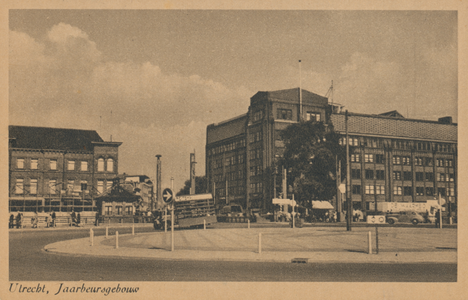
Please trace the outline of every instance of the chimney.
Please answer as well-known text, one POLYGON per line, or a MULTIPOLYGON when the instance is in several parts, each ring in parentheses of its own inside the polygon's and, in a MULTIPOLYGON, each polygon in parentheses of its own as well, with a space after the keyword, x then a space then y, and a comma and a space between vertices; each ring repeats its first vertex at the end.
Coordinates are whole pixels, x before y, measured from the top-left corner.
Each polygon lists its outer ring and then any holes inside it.
POLYGON ((451 116, 448 116, 440 118, 438 120, 439 123, 446 124, 452 124, 452 118, 451 116))

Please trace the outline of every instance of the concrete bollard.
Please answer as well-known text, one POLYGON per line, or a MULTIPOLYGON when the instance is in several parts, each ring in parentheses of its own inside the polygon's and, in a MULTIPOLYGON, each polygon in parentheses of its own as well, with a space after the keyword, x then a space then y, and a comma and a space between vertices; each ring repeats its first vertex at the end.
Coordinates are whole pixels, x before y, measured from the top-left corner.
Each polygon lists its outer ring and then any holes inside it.
POLYGON ((250 229, 250 219, 248 219, 248 229, 250 229))
POLYGON ((115 249, 118 249, 119 247, 118 243, 119 245, 119 234, 117 230, 116 232, 116 236, 115 234, 116 240, 115 238, 116 244, 115 245, 115 249))
POLYGON ((108 231, 109 227, 107 225, 106 227, 106 235, 105 236, 107 240, 108 237, 108 231))
POLYGON ((132 235, 135 235, 134 227, 134 223, 132 226, 132 235))
POLYGON ((203 227, 204 225, 204 230, 206 230, 206 221, 204 218, 203 227))
POLYGON ((92 228, 90 228, 90 241, 92 247, 94 243, 94 233, 92 228))
POLYGON ((259 233, 258 240, 258 253, 261 254, 262 250, 261 239, 262 241, 262 235, 263 234, 259 233))
POLYGON ((368 234, 368 254, 372 254, 372 244, 371 231, 369 231, 368 234))

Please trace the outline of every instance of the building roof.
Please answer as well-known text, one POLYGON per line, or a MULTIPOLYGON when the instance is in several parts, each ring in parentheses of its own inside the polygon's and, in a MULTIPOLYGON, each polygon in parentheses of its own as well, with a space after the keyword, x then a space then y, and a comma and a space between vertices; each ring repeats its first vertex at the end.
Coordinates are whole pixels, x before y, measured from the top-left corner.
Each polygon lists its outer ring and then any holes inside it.
POLYGON ((95 130, 90 130, 69 129, 57 128, 41 127, 17 126, 9 125, 9 137, 13 148, 43 149, 56 150, 70 150, 91 151, 93 148, 92 142, 104 142, 95 130))
MULTIPOLYGON (((299 88, 294 88, 292 89, 287 89, 283 90, 258 92, 252 97, 251 96, 251 101, 255 101, 258 98, 266 97, 272 99, 281 100, 291 102, 299 102, 299 88)), ((313 103, 319 105, 327 105, 328 101, 328 98, 321 96, 303 89, 302 90, 302 103, 313 103)))
MULTIPOLYGON (((359 114, 353 113, 349 113, 348 124, 348 133, 352 135, 362 135, 386 137, 415 139, 448 142, 457 142, 457 124, 445 124, 435 121, 419 120, 413 119, 397 118, 393 116, 359 114)), ((345 114, 331 114, 331 118, 335 131, 341 133, 345 133, 345 114)))
POLYGON ((247 113, 242 115, 225 121, 220 123, 212 124, 208 125, 207 130, 207 139, 206 143, 211 144, 223 140, 240 135, 245 133, 245 129, 247 118, 247 113))

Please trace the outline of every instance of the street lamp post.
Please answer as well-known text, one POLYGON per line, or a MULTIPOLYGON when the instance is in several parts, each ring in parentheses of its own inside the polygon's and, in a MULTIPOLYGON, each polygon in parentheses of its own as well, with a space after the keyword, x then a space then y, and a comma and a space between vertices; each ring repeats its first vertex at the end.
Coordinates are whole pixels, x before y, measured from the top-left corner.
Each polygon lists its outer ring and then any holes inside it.
MULTIPOLYGON (((157 201, 161 200, 161 159, 160 159, 162 155, 159 155, 159 154, 155 156, 157 158, 156 171, 156 197, 157 201)), ((151 211, 152 210, 153 212, 154 208, 154 203, 152 203, 151 211)))

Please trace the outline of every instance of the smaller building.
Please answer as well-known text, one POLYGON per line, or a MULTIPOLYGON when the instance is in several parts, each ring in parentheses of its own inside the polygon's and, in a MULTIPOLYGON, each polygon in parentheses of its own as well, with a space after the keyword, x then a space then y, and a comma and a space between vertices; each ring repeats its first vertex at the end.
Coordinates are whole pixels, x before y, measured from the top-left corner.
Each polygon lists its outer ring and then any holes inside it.
POLYGON ((153 200, 153 183, 149 177, 145 175, 128 175, 124 174, 124 186, 132 191, 135 195, 140 196, 141 200, 139 204, 136 208, 136 212, 142 212, 140 213, 151 211, 153 200))

